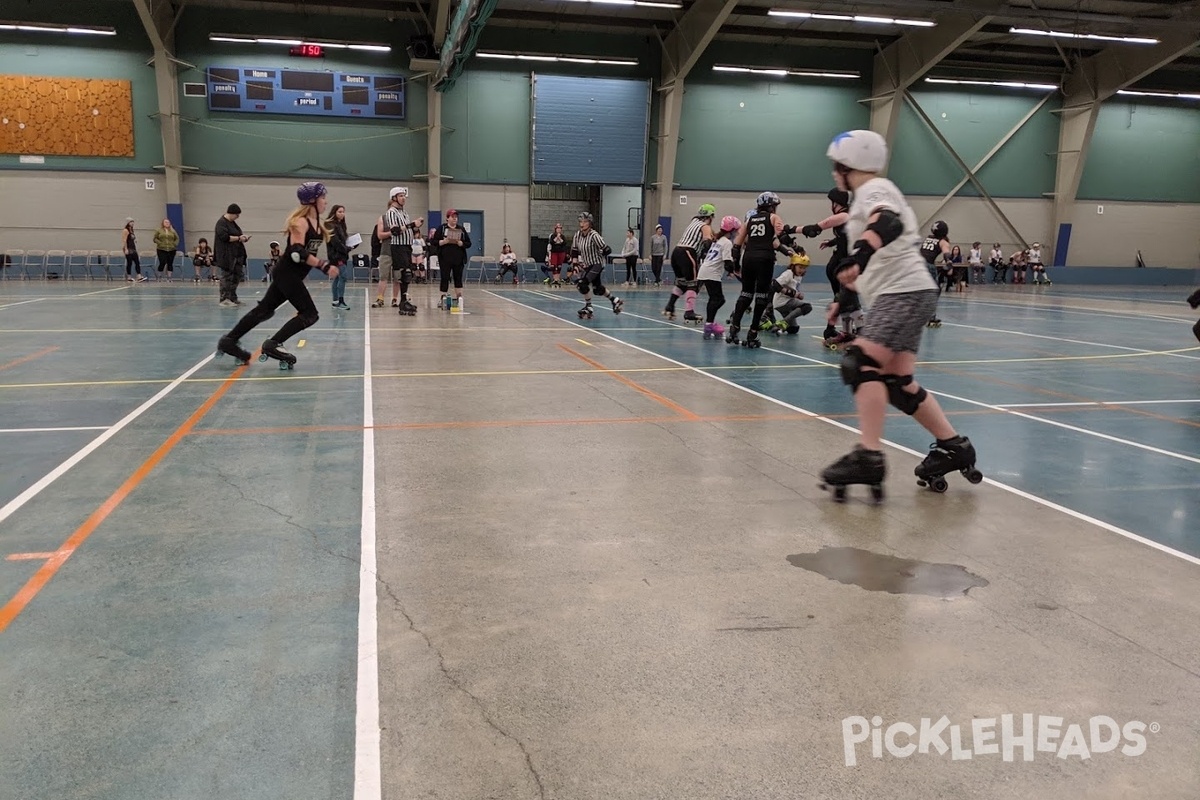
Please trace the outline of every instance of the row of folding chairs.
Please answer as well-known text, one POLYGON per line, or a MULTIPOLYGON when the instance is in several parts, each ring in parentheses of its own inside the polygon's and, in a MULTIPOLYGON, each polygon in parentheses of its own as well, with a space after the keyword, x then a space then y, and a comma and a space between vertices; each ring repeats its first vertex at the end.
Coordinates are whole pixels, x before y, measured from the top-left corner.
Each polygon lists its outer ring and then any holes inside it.
MULTIPOLYGON (((100 278, 107 280, 119 279, 123 276, 126 262, 125 255, 120 251, 94 250, 9 250, 0 255, 0 279, 16 280, 23 279, 45 279, 50 278, 94 280, 100 278)), ((156 279, 157 252, 152 250, 139 252, 139 258, 143 275, 150 279, 156 279)), ((190 260, 185 253, 177 253, 176 267, 181 270, 191 266, 190 260)))

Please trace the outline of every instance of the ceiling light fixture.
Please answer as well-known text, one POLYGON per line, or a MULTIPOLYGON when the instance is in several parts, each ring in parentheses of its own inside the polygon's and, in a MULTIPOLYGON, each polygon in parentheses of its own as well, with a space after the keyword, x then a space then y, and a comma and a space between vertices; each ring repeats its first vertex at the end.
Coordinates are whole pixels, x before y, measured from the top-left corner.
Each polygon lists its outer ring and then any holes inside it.
POLYGON ((1200 94, 1175 92, 1156 90, 1151 91, 1135 90, 1118 90, 1117 95, 1160 97, 1178 99, 1200 100, 1200 94))
POLYGON ((813 12, 793 11, 785 9, 772 9, 768 11, 768 16, 786 17, 804 19, 853 22, 864 24, 895 25, 919 27, 934 27, 937 23, 927 20, 884 17, 869 15, 850 15, 817 13, 813 12))
POLYGON ((374 43, 302 38, 292 38, 260 37, 249 35, 210 33, 208 39, 213 42, 286 46, 290 47, 306 45, 316 45, 328 49, 342 49, 375 52, 391 52, 392 48, 387 45, 374 43))
POLYGON ((767 75, 782 77, 792 76, 797 77, 811 77, 845 79, 856 79, 861 77, 861 73, 854 71, 802 70, 774 67, 757 67, 726 65, 713 65, 712 70, 721 72, 767 75))
POLYGON ((590 3, 594 3, 606 5, 615 5, 658 8, 674 9, 678 9, 682 8, 682 2, 674 2, 667 0, 564 0, 567 2, 590 3))
POLYGON ((88 35, 117 35, 114 27, 100 27, 52 24, 54 23, 28 23, 16 21, 2 21, 0 25, 0 30, 13 31, 60 33, 88 35))
POLYGON ((1102 41, 1141 44, 1158 44, 1159 40, 1154 38, 1134 37, 1125 37, 1109 35, 1091 34, 1081 34, 1057 31, 1010 27, 1009 33, 1059 38, 1102 41))
POLYGON ((591 56, 548 54, 536 54, 488 51, 479 51, 474 54, 482 58, 505 60, 546 62, 560 62, 599 65, 624 66, 636 66, 639 62, 635 59, 605 58, 591 56))
POLYGON ((1049 91, 1055 91, 1059 89, 1058 85, 1053 84, 1035 83, 1016 81, 997 81, 974 79, 957 79, 926 77, 925 83, 959 85, 992 86, 1008 88, 1031 89, 1049 91))

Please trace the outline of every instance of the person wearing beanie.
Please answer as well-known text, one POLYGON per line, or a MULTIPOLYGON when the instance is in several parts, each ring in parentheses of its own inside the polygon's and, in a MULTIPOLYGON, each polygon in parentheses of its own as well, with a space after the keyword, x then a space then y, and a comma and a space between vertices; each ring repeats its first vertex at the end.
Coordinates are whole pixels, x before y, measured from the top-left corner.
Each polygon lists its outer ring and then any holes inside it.
POLYGON ((226 213, 219 218, 215 226, 214 239, 214 261, 221 274, 219 289, 220 299, 219 306, 232 307, 242 305, 237 296, 237 286, 240 278, 241 266, 245 262, 246 256, 245 243, 251 238, 244 234, 237 221, 241 213, 240 207, 236 203, 228 206, 226 213))

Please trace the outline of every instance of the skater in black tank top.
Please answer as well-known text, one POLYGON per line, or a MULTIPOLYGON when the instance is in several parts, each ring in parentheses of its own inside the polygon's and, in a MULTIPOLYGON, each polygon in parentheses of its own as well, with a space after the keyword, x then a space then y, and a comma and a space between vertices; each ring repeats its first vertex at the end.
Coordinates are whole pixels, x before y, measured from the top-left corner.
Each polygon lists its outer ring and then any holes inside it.
POLYGON ((319 317, 315 304, 304 282, 306 275, 314 267, 333 278, 339 275, 338 267, 320 259, 318 255, 321 245, 329 240, 330 234, 320 222, 326 203, 326 187, 320 183, 310 182, 301 185, 296 193, 301 206, 288 217, 287 246, 272 275, 273 279, 263 299, 240 320, 218 343, 218 351, 232 356, 244 363, 248 362, 250 353, 241 348, 239 341, 242 336, 271 317, 284 302, 291 302, 297 313, 270 338, 263 342, 261 360, 272 357, 280 362, 281 369, 290 369, 296 362, 295 356, 282 349, 282 344, 296 334, 316 323, 319 317))

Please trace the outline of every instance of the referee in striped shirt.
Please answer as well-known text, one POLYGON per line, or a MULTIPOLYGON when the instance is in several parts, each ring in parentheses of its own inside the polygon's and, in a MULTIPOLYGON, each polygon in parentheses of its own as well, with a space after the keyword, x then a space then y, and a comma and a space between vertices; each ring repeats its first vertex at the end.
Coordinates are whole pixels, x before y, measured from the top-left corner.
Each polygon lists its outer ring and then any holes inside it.
POLYGON ((408 294, 409 285, 414 278, 412 255, 414 232, 423 228, 424 218, 411 220, 404 209, 408 193, 407 187, 393 187, 390 192, 389 204, 384 216, 385 226, 391 231, 390 248, 394 273, 400 276, 401 300, 399 310, 399 315, 415 315, 417 308, 410 301, 408 294))
POLYGON ((605 259, 613 251, 593 227, 593 215, 587 212, 579 214, 579 230, 574 237, 571 250, 572 258, 580 265, 580 275, 576 284, 580 294, 584 296, 585 306, 578 311, 580 318, 592 318, 592 296, 609 297, 615 314, 619 314, 624 302, 618 297, 612 294, 603 286, 602 281, 605 259))

